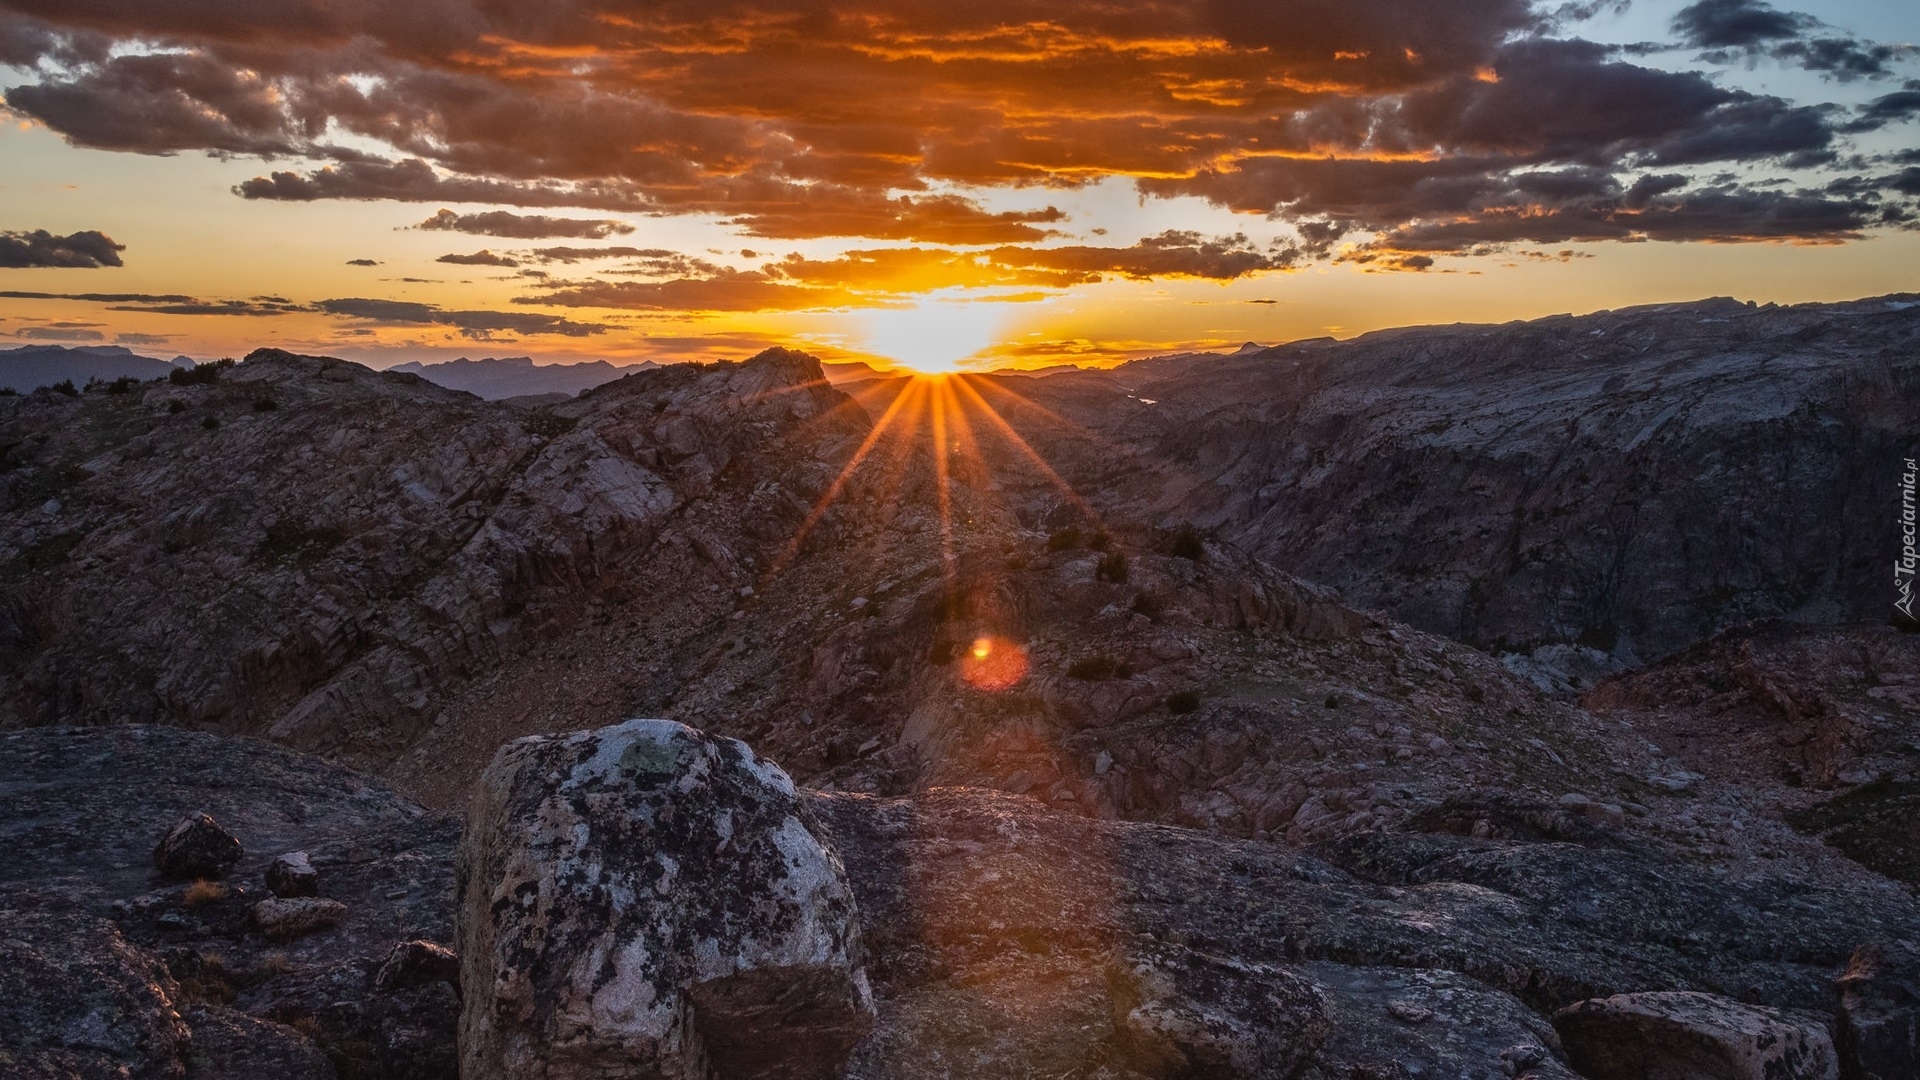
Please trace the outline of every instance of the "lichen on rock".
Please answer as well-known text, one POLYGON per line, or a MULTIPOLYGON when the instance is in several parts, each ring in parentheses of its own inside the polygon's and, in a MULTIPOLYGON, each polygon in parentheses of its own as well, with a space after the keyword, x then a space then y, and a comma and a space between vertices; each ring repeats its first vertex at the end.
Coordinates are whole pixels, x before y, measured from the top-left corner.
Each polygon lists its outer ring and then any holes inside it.
POLYGON ((746 745, 663 720, 635 720, 597 731, 517 740, 502 748, 476 788, 458 865, 463 1067, 470 1076, 561 1078, 599 1075, 616 1062, 632 1077, 705 1078, 709 1069, 729 1077, 802 1078, 829 1074, 871 1026, 873 1013, 854 901, 842 867, 784 772, 757 759, 746 745))

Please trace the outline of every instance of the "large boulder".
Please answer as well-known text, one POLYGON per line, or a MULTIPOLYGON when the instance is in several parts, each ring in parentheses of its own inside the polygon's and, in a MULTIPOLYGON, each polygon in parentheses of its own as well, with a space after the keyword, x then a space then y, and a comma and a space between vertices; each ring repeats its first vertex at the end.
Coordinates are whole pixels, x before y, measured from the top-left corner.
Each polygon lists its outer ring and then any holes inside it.
POLYGON ((1836 1037, 1844 1080, 1890 1080, 1920 1076, 1920 951, 1908 945, 1880 943, 1858 948, 1837 984, 1839 1010, 1836 1037))
POLYGON ((201 810, 182 818, 159 840, 154 852, 155 869, 162 877, 172 879, 219 878, 240 861, 244 853, 242 844, 208 814, 201 810))
POLYGON ((593 1076, 703 1080, 709 1077, 796 1080, 833 1073, 871 1026, 874 1014, 853 896, 842 867, 784 772, 757 759, 748 746, 663 720, 635 720, 597 731, 517 740, 501 748, 477 786, 458 858, 462 1068, 467 1076, 553 1080, 593 1076))
POLYGON ((1624 993, 1580 1002, 1557 1011, 1553 1018, 1573 1068, 1592 1080, 1838 1080, 1837 1053, 1823 1021, 1819 1018, 1766 1007, 1745 1005, 1709 994, 1687 991, 1624 993))

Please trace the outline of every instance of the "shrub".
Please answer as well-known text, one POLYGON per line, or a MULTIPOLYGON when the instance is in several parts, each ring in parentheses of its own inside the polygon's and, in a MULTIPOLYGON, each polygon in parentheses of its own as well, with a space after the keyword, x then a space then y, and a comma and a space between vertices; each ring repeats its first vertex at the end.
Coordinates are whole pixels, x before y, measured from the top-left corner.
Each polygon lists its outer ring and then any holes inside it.
POLYGON ((126 395, 129 391, 141 381, 131 376, 121 376, 103 385, 105 390, 109 395, 126 395))
POLYGON ((1203 559, 1205 554, 1203 542, 1198 533, 1190 526, 1183 526, 1173 537, 1170 547, 1170 554, 1175 557, 1196 561, 1203 559))
POLYGON ((70 378, 50 385, 49 389, 56 393, 62 394, 68 396, 77 396, 78 392, 70 378))
POLYGON ((210 431, 215 430, 220 426, 218 418, 213 416, 206 416, 201 422, 202 428, 210 431))
POLYGON ((1067 670, 1068 677, 1091 681, 1099 681, 1111 678, 1125 679, 1131 677, 1132 671, 1129 665, 1105 654, 1096 654, 1079 659, 1071 664, 1067 670))
POLYGON ((522 421, 522 425, 529 435, 541 438, 552 439, 572 431, 578 423, 576 419, 555 414, 550 408, 543 407, 534 411, 522 421))
POLYGON ((1197 691, 1189 690, 1183 690, 1172 694, 1167 698, 1166 705, 1169 712, 1176 715, 1192 713, 1200 707, 1201 697, 1197 691))
POLYGON ((1136 594, 1132 606, 1132 612, 1146 616, 1151 620, 1157 620, 1164 614, 1164 603, 1158 596, 1144 591, 1136 594))
POLYGON ((1070 525, 1053 532, 1048 538, 1045 549, 1050 552, 1058 552, 1070 550, 1080 545, 1081 539, 1080 529, 1076 526, 1070 525))
POLYGON ((11 387, 0 387, 0 397, 14 396, 18 396, 18 391, 11 387))
POLYGON ((234 366, 234 361, 230 358, 224 358, 187 368, 174 368, 168 375, 169 382, 174 385, 204 385, 218 382, 224 369, 234 366))
POLYGON ((252 407, 255 412, 264 412, 275 411, 278 407, 276 401, 269 397, 254 400, 252 407))
POLYGON ((1096 576, 1098 580, 1124 585, 1129 579, 1129 569, 1127 557, 1122 552, 1111 552, 1101 557, 1096 567, 1096 576))
POLYGON ((177 414, 186 410, 187 407, 185 403, 177 399, 168 402, 167 411, 170 414, 177 414))
POLYGON ((1112 537, 1104 531, 1097 531, 1087 539, 1086 546, 1091 550, 1098 552, 1107 552, 1112 546, 1112 537))

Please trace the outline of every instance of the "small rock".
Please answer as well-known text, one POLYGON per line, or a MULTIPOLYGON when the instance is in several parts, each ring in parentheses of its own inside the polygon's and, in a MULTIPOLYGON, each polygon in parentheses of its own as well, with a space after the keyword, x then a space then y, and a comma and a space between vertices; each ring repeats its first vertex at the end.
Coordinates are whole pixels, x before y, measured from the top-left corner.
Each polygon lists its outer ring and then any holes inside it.
POLYGON ((1095 775, 1105 775, 1111 768, 1114 763, 1111 753, 1103 749, 1096 755, 1093 765, 1093 771, 1095 775))
POLYGON ((1814 1016, 1740 1003, 1697 991, 1631 993, 1586 1000, 1559 1010, 1552 1018, 1574 1069, 1591 1080, 1651 1080, 1655 1078, 1710 1077, 1719 1080, 1838 1080, 1838 1058, 1824 1021, 1814 1016))
POLYGON ((265 877, 267 887, 277 897, 286 898, 318 896, 318 880, 317 873, 310 863, 306 851, 297 851, 280 855, 268 866, 265 877))
POLYGON ((1582 811, 1591 804, 1592 800, 1583 794, 1575 793, 1567 793, 1559 797, 1558 804, 1564 808, 1576 811, 1582 811))
POLYGON ((264 935, 273 940, 288 940, 328 929, 336 925, 346 913, 345 905, 335 900, 316 898, 275 898, 260 901, 250 910, 253 923, 264 935))
POLYGON ((853 610, 860 610, 865 608, 869 602, 867 597, 863 596, 857 596, 850 602, 849 607, 853 610))
POLYGON ((427 940, 414 940, 396 944, 375 974, 374 989, 387 993, 426 985, 436 982, 446 982, 458 989, 459 975, 459 959, 454 950, 427 940))
POLYGON ((1424 1023, 1433 1016, 1432 1010, 1414 1002, 1404 999, 1395 999, 1388 1002, 1386 1008, 1390 1015, 1399 1020, 1412 1024, 1424 1023))
POLYGON ((153 851, 155 868, 163 877, 177 880, 220 878, 241 859, 244 850, 240 842, 224 830, 209 814, 198 812, 181 819, 161 840, 153 851))
POLYGON ((1451 747, 1450 743, 1443 737, 1436 735, 1428 740, 1427 747, 1430 752, 1437 755, 1443 755, 1450 751, 1451 747))

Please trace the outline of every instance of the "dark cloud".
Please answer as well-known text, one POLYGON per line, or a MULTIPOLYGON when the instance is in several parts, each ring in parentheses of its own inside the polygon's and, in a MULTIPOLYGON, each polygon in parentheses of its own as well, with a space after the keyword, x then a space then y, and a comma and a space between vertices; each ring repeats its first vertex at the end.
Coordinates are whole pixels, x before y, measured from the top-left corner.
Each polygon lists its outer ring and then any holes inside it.
POLYGON ((0 299, 65 300, 104 303, 122 303, 159 304, 192 302, 194 297, 178 294, 108 293, 57 293, 9 290, 0 292, 0 299))
POLYGON ((520 263, 515 259, 485 249, 469 254, 446 254, 436 258, 439 263, 474 266, 490 266, 510 268, 518 267, 520 263))
POLYGON ((87 268, 118 267, 123 265, 119 254, 125 247, 98 231, 83 231, 64 236, 55 235, 45 230, 0 232, 0 268, 87 268))
POLYGON ((756 271, 728 271, 708 277, 680 278, 656 282, 620 281, 616 282, 596 281, 570 283, 547 294, 515 301, 559 306, 662 311, 713 312, 788 311, 828 309, 853 305, 861 299, 845 289, 790 283, 756 271))
POLYGON ((605 239, 611 236, 630 234, 636 230, 634 226, 617 220, 564 218, 538 215, 521 215, 505 211, 459 214, 447 209, 442 209, 415 228, 426 230, 452 231, 517 239, 547 239, 552 238, 605 239))
POLYGON ((1298 249, 1262 250, 1251 244, 1243 234, 1209 239, 1195 232, 1171 230, 1127 247, 1074 246, 1047 248, 1000 248, 993 251, 992 260, 1003 266, 1080 272, 1091 275, 1113 274, 1133 279, 1172 277, 1229 280, 1264 271, 1287 269, 1299 261, 1298 249))
POLYGON ((669 260, 675 273, 691 273, 702 267, 710 268, 714 265, 668 249, 641 249, 628 246, 612 246, 601 248, 589 248, 558 246, 535 249, 528 254, 545 262, 569 264, 585 261, 619 258, 646 260, 669 260))
POLYGON ((365 267, 372 267, 381 265, 381 261, 367 258, 355 258, 347 261, 346 265, 365 267))
POLYGON ((1920 115, 1920 80, 1908 80, 1901 90, 1878 97, 1859 109, 1859 113, 1855 120, 1847 126, 1847 130, 1854 132, 1870 131, 1894 123, 1910 120, 1920 115))
POLYGON ((486 341, 494 333, 546 334, 579 337, 602 333, 613 328, 607 324, 578 322, 551 315, 528 312, 505 312, 482 310, 447 310, 431 304, 366 298, 344 298, 319 301, 311 307, 327 314, 381 323, 439 325, 455 328, 464 336, 486 341))
POLYGON ((174 335, 131 332, 120 332, 115 335, 115 341, 121 344, 145 346, 165 345, 174 335))
POLYGON ((1702 0, 1681 10, 1672 20, 1672 28, 1684 44, 1698 48, 1735 48, 1755 46, 1781 39, 1794 38, 1820 25, 1819 20, 1809 15, 1778 10, 1763 0, 1702 0))
MULTIPOLYGON (((1628 51, 1555 36, 1625 1, 1420 0, 1010 0, 989 6, 901 0, 575 0, 543 5, 507 0, 422 0, 407 4, 293 0, 267 5, 221 0, 5 0, 20 16, 0 24, 0 55, 29 73, 7 102, 77 144, 138 152, 303 155, 308 161, 241 182, 236 193, 257 200, 371 199, 656 215, 701 213, 772 241, 843 237, 941 247, 1031 247, 1025 266, 998 260, 977 275, 1235 275, 1331 255, 1354 232, 1385 234, 1487 216, 1489 238, 1509 232, 1518 206, 1588 222, 1644 172, 1772 172, 1823 167, 1837 160, 1839 127, 1887 123, 1909 114, 1893 99, 1858 113, 1738 91, 1699 73, 1639 66, 1628 51), (1055 208, 1008 212, 961 193, 986 188, 1070 186, 1112 176, 1132 177, 1150 195, 1188 195, 1293 221, 1301 237, 1298 253, 1209 247, 1203 238, 1142 248, 1118 263, 1100 248, 1055 247, 1066 215, 1055 208)), ((1702 0, 1677 15, 1673 32, 1690 47, 1730 57, 1764 54, 1838 78, 1884 77, 1901 49, 1852 39, 1805 15, 1752 0, 1702 0)), ((680 292, 732 310, 763 300, 776 307, 821 301, 790 276, 661 262, 640 254, 630 272, 671 279, 559 289, 643 305, 680 292)), ((419 227, 519 239, 604 239, 633 229, 617 220, 446 209, 419 227)), ((1745 235, 1770 238, 1783 220, 1807 220, 1820 240, 1853 233, 1821 224, 1853 216, 1850 204, 1800 216, 1734 187, 1712 217, 1745 205, 1761 216, 1745 235)), ((957 263, 884 256, 930 278, 966 276, 957 263)), ((571 263, 595 255, 496 255, 571 263)), ((1643 222, 1626 235, 1653 238, 1664 229, 1643 222)))
POLYGON ((1890 64, 1913 51, 1910 46, 1881 44, 1835 34, 1816 34, 1827 27, 1813 15, 1780 10, 1761 0, 1704 0, 1681 10, 1671 22, 1683 45, 1710 50, 1702 59, 1722 64, 1765 55, 1783 63, 1795 64, 1840 80, 1886 77, 1892 73, 1890 64))
POLYGON ((132 304, 114 305, 110 310, 172 315, 205 316, 246 316, 253 317, 285 315, 310 310, 304 306, 279 298, 254 298, 243 300, 203 301, 197 300, 155 304, 132 304))

